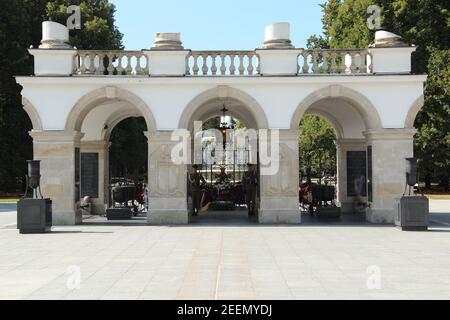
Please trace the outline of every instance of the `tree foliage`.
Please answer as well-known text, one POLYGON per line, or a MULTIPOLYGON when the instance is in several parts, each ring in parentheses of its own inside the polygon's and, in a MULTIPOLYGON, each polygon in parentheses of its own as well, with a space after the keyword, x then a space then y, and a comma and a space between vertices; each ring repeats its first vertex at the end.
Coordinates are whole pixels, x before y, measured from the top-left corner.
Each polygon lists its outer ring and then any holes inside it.
POLYGON ((300 170, 303 175, 314 176, 321 175, 322 173, 329 174, 336 174, 336 144, 335 146, 336 136, 334 130, 328 122, 319 116, 309 115, 303 118, 300 124, 301 136, 300 134, 299 144, 300 170))
POLYGON ((32 141, 28 133, 32 128, 31 122, 22 107, 21 97, 20 93, 22 89, 15 81, 14 76, 29 75, 33 74, 33 60, 26 49, 31 45, 38 48, 41 38, 42 22, 50 19, 65 24, 69 15, 66 11, 67 5, 77 4, 81 5, 83 26, 81 31, 71 31, 71 43, 81 49, 122 49, 122 36, 114 24, 114 17, 115 7, 106 0, 52 0, 9 0, 0 2, 0 192, 15 192, 24 187, 19 180, 26 176, 26 160, 32 158, 32 141))
POLYGON ((139 117, 137 118, 128 118, 120 122, 112 131, 110 139, 111 144, 110 151, 110 170, 111 178, 123 177, 131 179, 137 182, 147 174, 148 160, 148 145, 147 140, 143 132, 147 131, 147 126, 144 117, 139 117))
POLYGON ((425 87, 425 104, 423 109, 417 117, 415 125, 419 130, 416 140, 416 153, 422 170, 427 176, 430 183, 430 176, 441 180, 443 186, 448 189, 450 170, 448 163, 450 156, 450 145, 447 140, 450 129, 449 96, 449 79, 448 56, 450 33, 450 14, 448 0, 329 0, 322 5, 324 16, 323 20, 324 28, 324 34, 320 36, 312 36, 308 45, 326 48, 361 48, 366 47, 373 42, 375 30, 369 30, 366 23, 369 16, 366 9, 372 4, 378 5, 382 10, 381 21, 383 29, 396 33, 403 37, 406 42, 418 46, 412 58, 412 71, 416 74, 428 73, 429 77, 425 87))

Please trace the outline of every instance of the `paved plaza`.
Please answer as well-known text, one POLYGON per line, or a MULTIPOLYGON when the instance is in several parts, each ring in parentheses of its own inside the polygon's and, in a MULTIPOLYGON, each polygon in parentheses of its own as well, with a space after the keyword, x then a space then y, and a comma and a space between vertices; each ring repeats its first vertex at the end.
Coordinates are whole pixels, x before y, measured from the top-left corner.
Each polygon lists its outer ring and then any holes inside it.
POLYGON ((450 299, 450 201, 432 201, 431 230, 427 232, 402 232, 393 227, 365 224, 350 224, 314 223, 297 226, 262 226, 245 222, 240 225, 236 223, 198 223, 183 227, 157 227, 139 223, 127 225, 92 223, 80 226, 54 227, 52 234, 36 235, 20 235, 15 227, 15 205, 0 205, 0 299, 450 299))

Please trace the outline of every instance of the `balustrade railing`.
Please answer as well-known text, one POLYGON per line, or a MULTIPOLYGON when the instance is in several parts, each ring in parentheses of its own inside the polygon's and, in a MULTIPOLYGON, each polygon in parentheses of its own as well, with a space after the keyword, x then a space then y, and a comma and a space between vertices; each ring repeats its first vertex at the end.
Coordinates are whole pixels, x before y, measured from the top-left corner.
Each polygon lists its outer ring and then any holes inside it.
MULTIPOLYGON (((309 50, 299 50, 298 63, 298 76, 325 74, 368 74, 372 73, 371 57, 367 49, 319 49, 309 50)), ((260 75, 259 58, 255 51, 190 51, 186 58, 186 75, 195 77, 212 76, 255 76, 260 75)), ((79 50, 75 58, 75 66, 74 75, 106 75, 113 76, 117 75, 140 76, 149 75, 148 66, 148 56, 142 51, 89 51, 79 50)))
POLYGON ((303 50, 299 55, 298 75, 319 74, 364 74, 371 73, 371 59, 367 49, 333 49, 329 50, 321 49, 316 49, 314 50, 303 50))
POLYGON ((75 58, 75 68, 74 73, 78 75, 148 75, 148 63, 147 56, 141 51, 99 51, 79 51, 75 58))
POLYGON ((186 60, 186 75, 195 76, 232 76, 236 75, 245 76, 253 76, 259 74, 259 60, 255 52, 256 51, 191 51, 186 60))

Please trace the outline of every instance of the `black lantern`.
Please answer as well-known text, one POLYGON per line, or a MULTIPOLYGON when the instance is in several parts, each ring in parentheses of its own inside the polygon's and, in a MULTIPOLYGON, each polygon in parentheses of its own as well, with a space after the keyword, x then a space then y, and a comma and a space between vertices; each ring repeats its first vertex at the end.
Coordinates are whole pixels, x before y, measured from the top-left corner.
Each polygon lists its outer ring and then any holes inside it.
POLYGON ((224 151, 226 149, 227 139, 227 130, 231 129, 230 125, 226 122, 226 114, 229 110, 225 107, 225 104, 221 110, 222 114, 221 121, 219 129, 221 131, 223 142, 223 147, 224 151))
POLYGON ((41 176, 40 171, 40 160, 29 160, 27 161, 28 165, 28 174, 26 177, 27 187, 26 192, 24 196, 24 198, 26 198, 28 194, 28 190, 32 188, 32 198, 38 198, 38 193, 39 191, 39 196, 41 199, 43 198, 40 187, 40 180, 41 176))

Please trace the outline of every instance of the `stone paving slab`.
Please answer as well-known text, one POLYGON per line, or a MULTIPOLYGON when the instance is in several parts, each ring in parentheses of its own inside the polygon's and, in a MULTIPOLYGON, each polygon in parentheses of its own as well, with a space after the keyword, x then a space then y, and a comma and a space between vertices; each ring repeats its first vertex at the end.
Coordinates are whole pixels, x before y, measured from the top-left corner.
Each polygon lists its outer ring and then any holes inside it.
POLYGON ((174 227, 131 226, 78 226, 74 227, 55 227, 53 234, 37 235, 20 235, 17 230, 10 228, 0 229, 0 299, 436 299, 450 299, 450 228, 435 228, 428 232, 402 232, 390 226, 301 226, 297 227, 259 226, 222 227, 204 226, 174 227), (380 272, 380 288, 368 288, 367 283, 380 272))
POLYGON ((3 206, 0 215, 0 299, 200 299, 307 299, 450 299, 450 201, 432 201, 432 229, 428 232, 402 232, 392 226, 358 225, 342 225, 262 226, 249 224, 197 225, 182 227, 156 227, 144 225, 107 225, 97 224, 69 227, 54 227, 52 234, 36 235, 20 235, 15 228, 15 207, 3 206))

